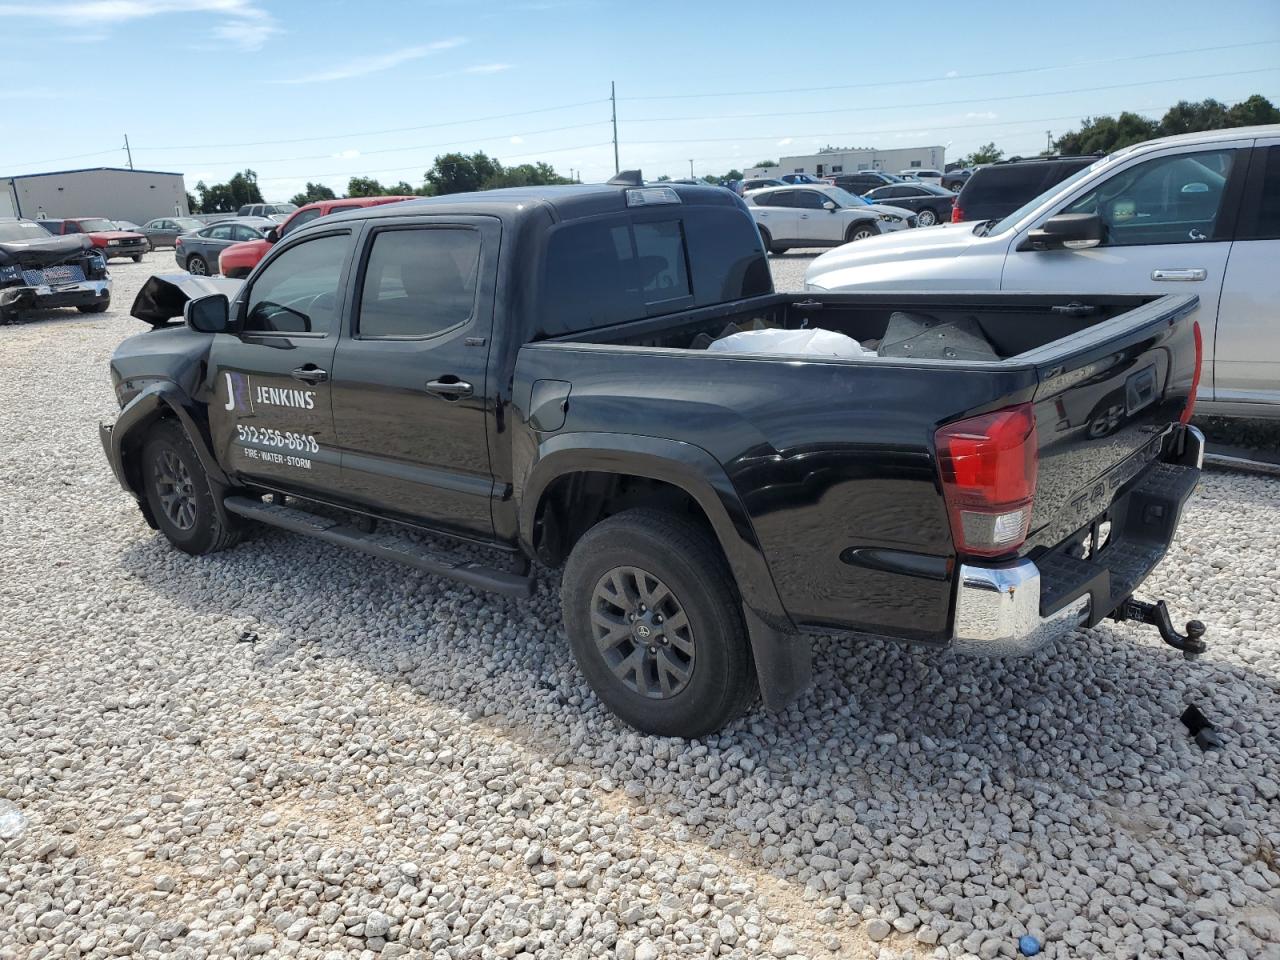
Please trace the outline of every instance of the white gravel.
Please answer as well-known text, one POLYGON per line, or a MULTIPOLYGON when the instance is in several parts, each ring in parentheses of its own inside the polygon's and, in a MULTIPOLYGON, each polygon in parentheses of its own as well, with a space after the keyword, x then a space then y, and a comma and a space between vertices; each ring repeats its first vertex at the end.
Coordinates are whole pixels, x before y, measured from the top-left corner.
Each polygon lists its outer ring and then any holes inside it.
MULTIPOLYGON (((124 315, 141 278, 169 263, 168 251, 114 267, 117 309, 97 318, 69 312, 0 333, 0 957, 552 958, 787 957, 1012 957, 1024 932, 1045 939, 1044 957, 1256 958, 1280 955, 1280 556, 1280 484, 1265 479, 1209 473, 1188 510, 1177 545, 1143 592, 1209 624, 1210 654, 1189 664, 1146 629, 1105 624, 1028 660, 988 661, 919 653, 873 638, 819 641, 813 689, 780 717, 758 712, 702 743, 653 739, 619 728, 580 681, 560 631, 553 574, 529 603, 510 602, 284 534, 266 533, 214 558, 194 559, 167 548, 111 479, 95 426, 114 415, 106 361, 119 339, 145 328, 124 315), (1194 701, 1222 728, 1226 750, 1202 754, 1176 719, 1194 701)), ((803 270, 801 257, 782 257, 774 267, 803 270)))

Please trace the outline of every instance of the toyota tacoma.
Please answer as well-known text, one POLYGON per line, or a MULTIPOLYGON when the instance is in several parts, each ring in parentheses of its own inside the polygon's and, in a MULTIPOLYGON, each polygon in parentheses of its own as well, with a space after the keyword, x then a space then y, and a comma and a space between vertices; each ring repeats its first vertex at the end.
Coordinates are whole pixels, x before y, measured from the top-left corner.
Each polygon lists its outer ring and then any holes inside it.
POLYGON ((759 234, 744 202, 729 191, 700 185, 646 186, 635 171, 605 184, 518 188, 411 201, 331 215, 281 238, 244 282, 219 278, 155 278, 141 291, 133 313, 156 328, 122 342, 110 364, 121 413, 100 435, 114 473, 149 522, 179 549, 198 556, 231 546, 248 524, 263 523, 509 595, 530 595, 538 566, 561 567, 563 624, 580 669, 605 706, 640 731, 692 737, 719 729, 761 698, 770 710, 788 703, 810 680, 810 634, 882 634, 918 644, 1006 654, 1026 651, 1111 616, 1151 622, 1188 657, 1205 649, 1198 622, 1175 631, 1164 605, 1143 603, 1133 595, 1167 549, 1199 475, 1204 438, 1190 425, 1202 349, 1191 296, 775 292, 759 234), (769 352, 769 341, 848 342, 847 355, 769 352), (476 560, 475 543, 492 548, 493 561, 476 560))

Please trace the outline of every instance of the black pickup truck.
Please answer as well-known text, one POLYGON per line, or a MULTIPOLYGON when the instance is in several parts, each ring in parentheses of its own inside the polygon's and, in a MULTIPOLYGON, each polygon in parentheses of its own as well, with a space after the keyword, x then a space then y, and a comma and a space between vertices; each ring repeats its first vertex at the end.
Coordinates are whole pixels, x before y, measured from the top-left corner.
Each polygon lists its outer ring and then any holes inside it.
POLYGON ((1177 633, 1163 604, 1143 604, 1131 596, 1165 552, 1200 472, 1204 438, 1189 424, 1201 358, 1192 297, 983 294, 776 294, 758 231, 740 197, 703 185, 647 187, 626 174, 608 184, 526 188, 433 198, 333 215, 282 240, 246 280, 152 278, 133 310, 157 328, 122 342, 110 365, 121 413, 100 435, 114 472, 152 527, 192 555, 229 547, 249 522, 270 524, 507 594, 529 595, 536 563, 563 567, 563 622, 580 668, 605 704, 639 730, 692 737, 716 730, 761 698, 776 709, 802 690, 810 677, 810 633, 868 633, 1003 654, 1027 650, 1108 616, 1149 621, 1190 657, 1204 648, 1199 624, 1177 633), (847 334, 868 352, 856 359, 710 348, 729 332, 808 329, 847 334), (890 337, 905 320, 916 336, 890 337))

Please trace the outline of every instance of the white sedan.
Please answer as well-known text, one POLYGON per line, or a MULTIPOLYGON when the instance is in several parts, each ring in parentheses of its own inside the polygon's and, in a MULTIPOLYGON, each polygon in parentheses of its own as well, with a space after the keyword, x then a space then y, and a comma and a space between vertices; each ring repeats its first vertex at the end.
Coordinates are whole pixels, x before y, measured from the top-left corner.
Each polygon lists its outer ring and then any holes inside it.
POLYGON ((911 211, 870 203, 838 187, 828 186, 797 185, 753 190, 744 195, 759 229, 766 248, 770 253, 780 253, 790 248, 834 247, 882 234, 905 229, 915 224, 911 211))

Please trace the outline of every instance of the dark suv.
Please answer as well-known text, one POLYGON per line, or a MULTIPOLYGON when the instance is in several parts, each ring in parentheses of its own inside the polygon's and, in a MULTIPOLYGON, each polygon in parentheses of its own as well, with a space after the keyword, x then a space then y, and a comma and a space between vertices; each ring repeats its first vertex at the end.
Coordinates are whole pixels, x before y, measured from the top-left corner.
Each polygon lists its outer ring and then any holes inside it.
POLYGON ((894 175, 872 170, 867 170, 854 173, 838 174, 828 178, 831 183, 851 193, 862 195, 873 189, 886 185, 902 183, 904 179, 894 175))
POLYGON ((975 170, 961 189, 952 210, 951 222, 998 220, 1008 215, 1025 203, 1099 159, 1095 156, 1056 157, 1050 157, 1001 161, 975 170))

